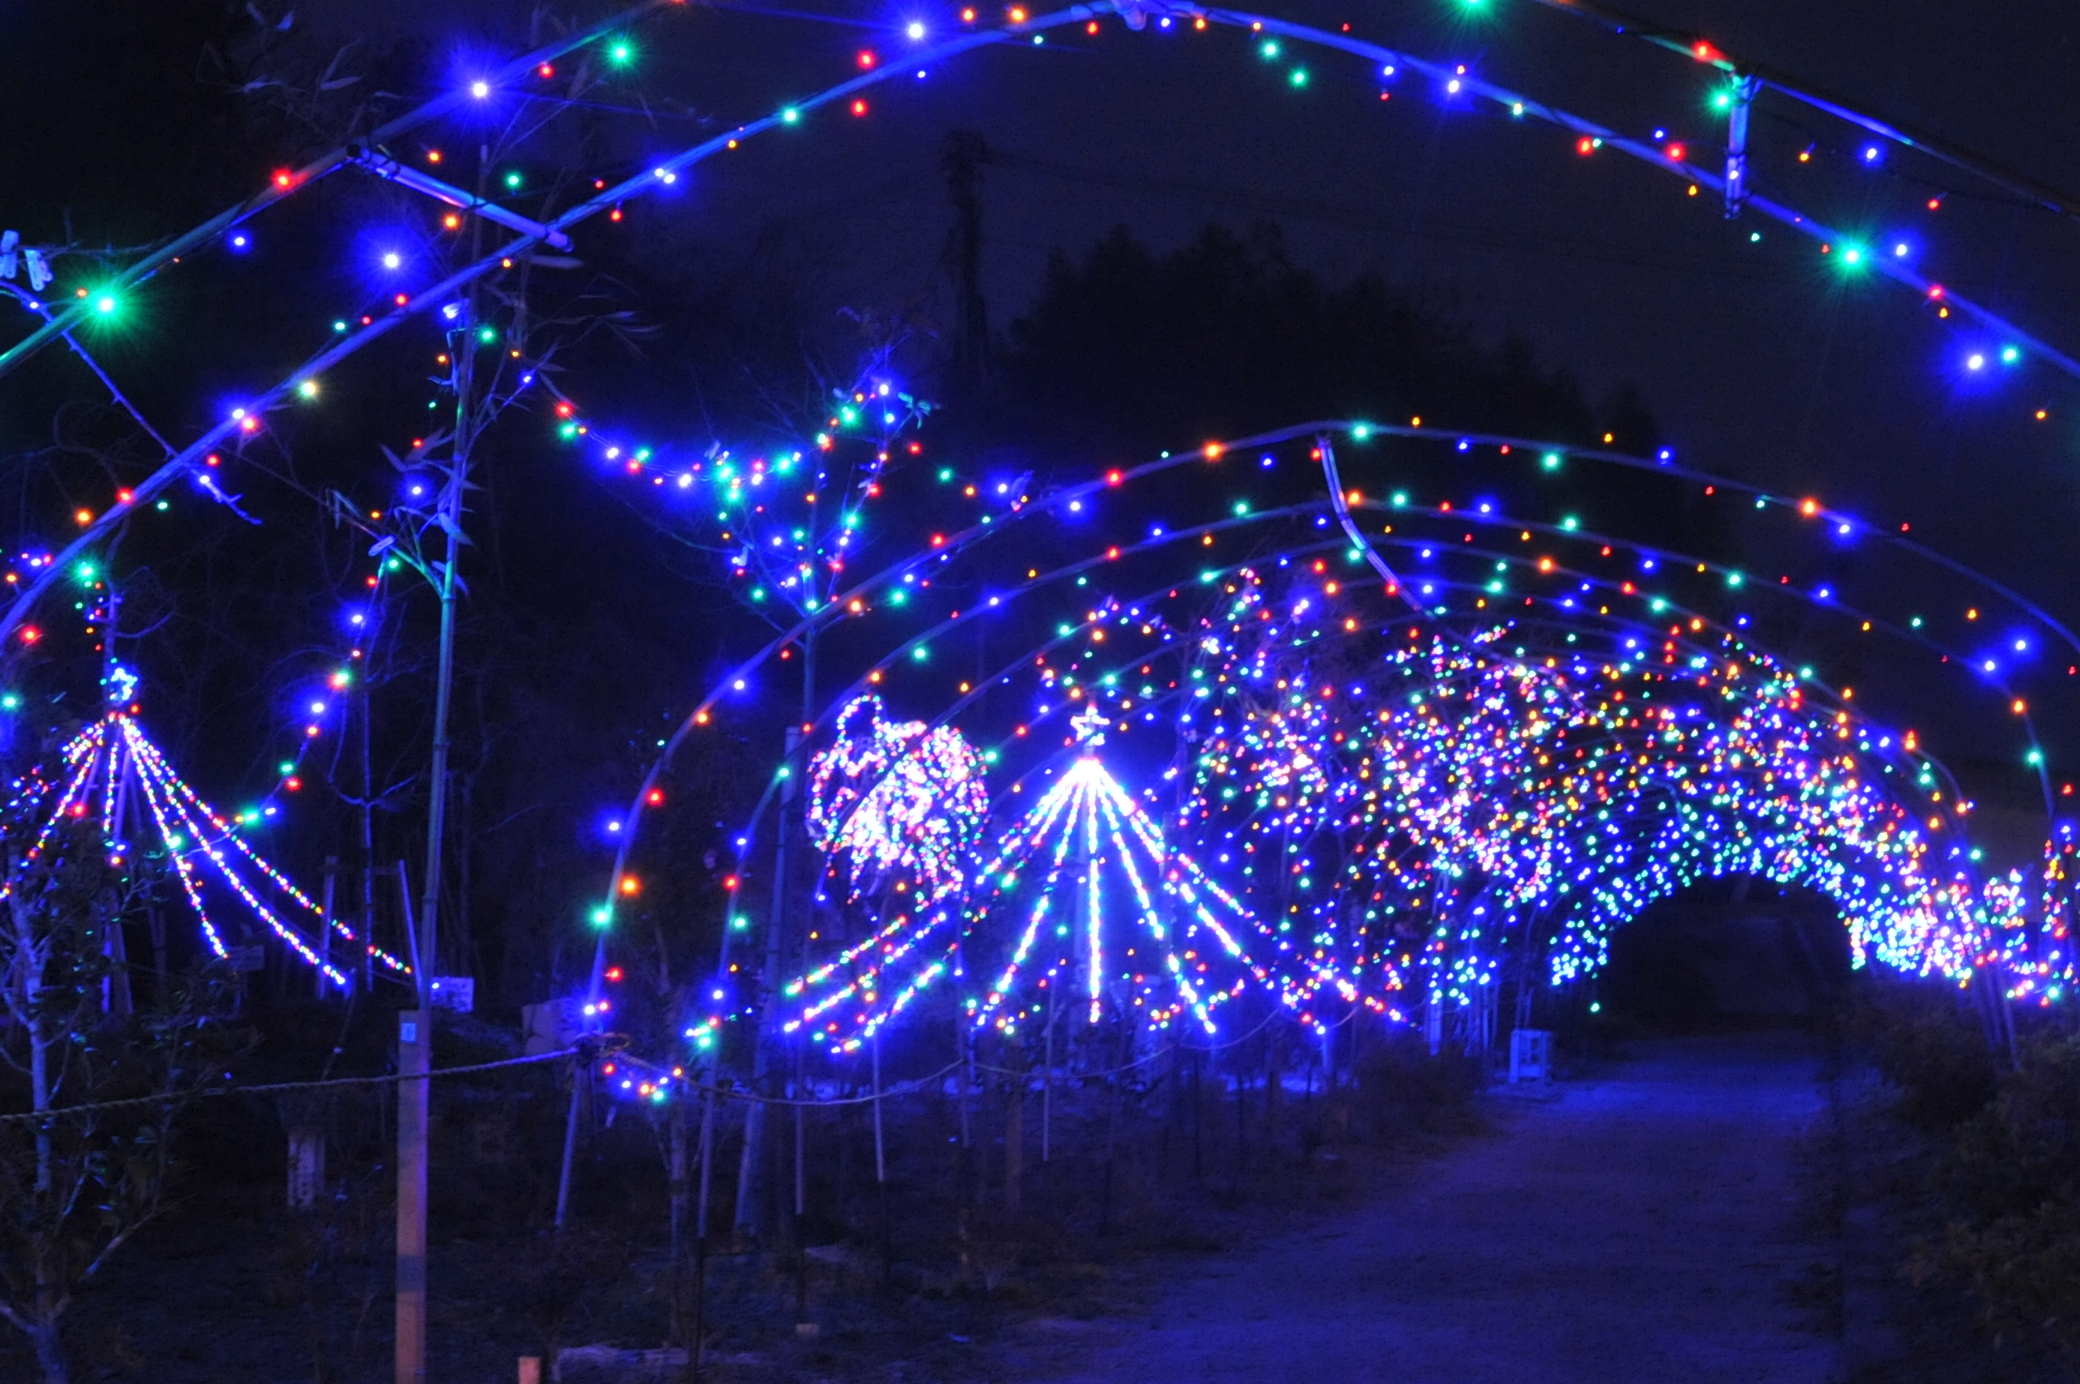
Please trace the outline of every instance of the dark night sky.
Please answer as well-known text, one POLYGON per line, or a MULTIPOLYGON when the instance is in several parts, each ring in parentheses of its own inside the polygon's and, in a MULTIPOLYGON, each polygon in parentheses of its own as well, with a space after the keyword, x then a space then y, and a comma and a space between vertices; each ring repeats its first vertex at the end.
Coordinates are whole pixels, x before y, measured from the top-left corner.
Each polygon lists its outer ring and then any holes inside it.
MULTIPOLYGON (((1279 213, 1293 258, 1332 277, 1376 269, 1490 340, 1518 329, 1603 396, 1632 380, 1691 463, 1817 493, 1880 518, 1906 518, 1939 544, 2057 601, 2069 518, 2079 512, 2080 392, 2042 369, 1964 388, 1955 376, 1967 338, 1935 324, 1905 291, 1871 281, 1844 288, 1805 240, 1761 221, 1724 222, 1713 199, 1619 156, 1577 159, 1560 131, 1447 111, 1415 82, 1384 104, 1357 59, 1310 53, 1311 87, 1296 95, 1233 34, 1130 34, 1113 23, 1097 40, 1062 32, 1046 48, 988 51, 876 94, 870 120, 827 116, 698 171, 686 192, 632 223, 666 259, 723 257, 757 230, 781 227, 832 301, 943 307, 941 258, 950 219, 937 154, 948 130, 975 128, 998 150, 1082 175, 996 167, 986 175, 987 291, 999 327, 1028 300, 1053 248, 1080 249, 1120 222, 1159 246, 1178 244, 1209 219, 1241 225, 1279 213)), ((1891 118, 1927 128, 2053 186, 2080 187, 2080 154, 2062 134, 2080 124, 2080 99, 2068 81, 2080 11, 2039 0, 1966 10, 1925 3, 1641 0, 1646 17, 1694 30, 1891 118)), ((2079 228, 1984 196, 1955 196, 1930 217, 1925 182, 1987 192, 1917 157, 1898 155, 1876 176, 1845 169, 1853 133, 1780 97, 1767 97, 1756 124, 1758 187, 1852 228, 1911 237, 1922 267, 2069 349, 2080 288, 2079 228), (1816 138, 1816 163, 1801 168, 1794 153, 1816 138)), ((1701 68, 1521 0, 1488 0, 1475 20, 1454 0, 1391 7, 1294 5, 1280 11, 1437 59, 1468 62, 1479 74, 1628 131, 1712 140, 1701 68)), ((644 86, 732 123, 843 77, 862 41, 893 52, 901 43, 845 25, 696 10, 647 29, 644 86)), ((361 0, 374 32, 425 24, 425 6, 361 0)), ((639 138, 658 150, 697 138, 695 121, 666 119, 639 138)), ((843 13, 889 24, 913 11, 866 3, 843 13)), ((426 36, 452 45, 457 13, 444 6, 426 36)))

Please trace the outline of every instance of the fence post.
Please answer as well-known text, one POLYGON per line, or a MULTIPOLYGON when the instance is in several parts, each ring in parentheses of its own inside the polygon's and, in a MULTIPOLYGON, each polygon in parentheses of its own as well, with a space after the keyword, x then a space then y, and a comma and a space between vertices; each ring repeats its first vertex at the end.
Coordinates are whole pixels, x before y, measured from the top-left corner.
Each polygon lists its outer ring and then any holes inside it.
POLYGON ((315 1208, 325 1180, 326 1139, 324 1126, 314 1124, 296 1124, 288 1132, 288 1166, 287 1197, 289 1209, 308 1212, 315 1208))

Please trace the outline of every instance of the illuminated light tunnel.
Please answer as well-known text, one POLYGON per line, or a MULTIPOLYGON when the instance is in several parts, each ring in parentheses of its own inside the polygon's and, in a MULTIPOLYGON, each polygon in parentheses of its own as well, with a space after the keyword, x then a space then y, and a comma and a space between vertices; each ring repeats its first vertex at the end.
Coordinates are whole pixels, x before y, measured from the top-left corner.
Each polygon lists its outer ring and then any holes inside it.
MULTIPOLYGON (((1253 1001, 1318 1024, 1335 1005, 1405 1015, 1411 1003, 1463 1004, 1508 962, 1565 983, 1602 965, 1611 928, 1687 882, 1738 871, 1817 889, 1843 910, 1856 960, 1954 980, 1996 966, 2012 995, 2054 1000, 2068 983, 2075 848, 2065 828, 2049 834, 2039 877, 1982 866, 1956 781, 1936 761, 1787 655, 1751 609, 1785 601, 1943 662, 2013 714, 2047 799, 2050 783, 2007 658, 1970 631, 1928 632, 1905 610, 1856 610, 1834 581, 1764 584, 1679 543, 1599 530, 1519 492, 1490 502, 1463 485, 1384 501, 1342 489, 1330 445, 1382 442, 1514 455, 1534 482, 1559 457, 1652 473, 1776 518, 1827 521, 1835 535, 1961 583, 2024 630, 2016 649, 2080 641, 2022 598, 1872 524, 1648 459, 1535 442, 1336 422, 1210 447, 1033 496, 1014 478, 999 509, 875 559, 891 565, 817 603, 694 709, 636 796, 598 923, 611 922, 649 795, 676 748, 806 639, 850 685, 814 691, 805 729, 817 754, 861 695, 878 689, 922 727, 847 777, 916 778, 915 792, 865 783, 820 826, 825 899, 842 925, 816 935, 789 991, 797 1023, 848 1048, 932 992, 954 993, 977 1026, 1005 1030, 1040 1004, 1159 1028, 1253 1001), (1246 451, 1275 466, 1326 464, 1330 485, 1253 502, 1227 469, 1219 487, 1183 476, 1246 451), (978 672, 951 693, 938 646, 972 638, 978 672), (1095 705, 1112 734, 1099 757, 1095 726, 1064 735, 1061 723, 1095 705), (1136 513, 1174 516, 1146 534, 1116 522, 1128 486, 1136 513), (1076 908, 1052 912, 1050 879, 1084 886, 1076 908), (952 765, 964 765, 957 808, 936 809, 952 765), (1063 562, 1061 535, 1034 535, 1044 515, 1085 555, 1063 562), (984 623, 1008 626, 986 671, 984 623), (989 818, 975 763, 997 778, 989 818)), ((2012 342, 1999 356, 2080 376, 2080 364, 1892 258, 1870 255, 1821 219, 1738 188, 1683 156, 1440 63, 1263 14, 1137 1, 1030 15, 913 50, 925 65, 1118 17, 1132 27, 1225 28, 1324 48, 1435 82, 1444 93, 1564 129, 1584 154, 1607 148, 1730 199, 1814 242, 1845 272, 1869 272, 2012 342)), ((82 530, 0 614, 5 635, 90 546, 224 442, 317 389, 318 376, 505 262, 747 140, 790 128, 897 75, 907 62, 880 66, 664 158, 373 316, 221 420, 82 530)), ((739 978, 757 907, 736 903, 702 1039, 752 1011, 739 978)), ((740 493, 764 471, 674 470, 644 449, 629 452, 629 473, 666 491, 740 493)), ((342 152, 210 223, 215 235, 353 160, 342 152)), ((4 372, 77 318, 23 299, 46 323, 0 356, 4 372)), ((741 840, 747 862, 769 843, 774 790, 741 840)), ((175 249, 136 264, 116 287, 131 288, 172 263, 175 249)), ((563 403, 564 427, 622 458, 563 403)), ((1394 465, 1366 461, 1353 474, 1365 486, 1394 465)))
MULTIPOLYGON (((1614 928, 1699 881, 1742 875, 1815 892, 1839 910, 1853 963, 1960 983, 1992 967, 2013 996, 2049 1003, 2071 982, 2063 949, 2076 851, 2051 831, 2042 873, 1983 857, 1959 783, 1914 733, 1872 715, 1876 693, 1838 685, 1773 649, 1773 631, 1831 624, 1835 649, 1911 669, 2016 727, 2015 777, 2052 792, 2027 705, 1981 638, 1998 613, 2013 651, 2079 643, 2044 612, 1887 527, 1652 458, 1410 427, 1321 422, 1160 458, 1036 495, 1019 483, 967 487, 982 512, 812 609, 694 710, 652 771, 759 680, 792 679, 782 655, 809 637, 844 685, 819 687, 806 750, 820 874, 812 960, 781 987, 782 1028, 831 1053, 853 1052, 906 1013, 1009 1039, 1074 1017, 1090 1051, 1123 1059, 1150 1041, 1251 1032, 1280 1014, 1321 1034, 1359 1011, 1401 1020, 1472 1012, 1508 979, 1560 987, 1600 971, 1614 928), (1765 581, 1677 546, 1673 531, 1631 542, 1575 510, 1644 486, 1702 532, 1737 521, 1818 550, 1839 577, 1765 581), (1552 480, 1562 452, 1571 473, 1603 472, 1622 489, 1552 480), (1942 604, 1931 621, 1902 608, 1925 591, 1942 604), (881 699, 921 716, 890 726, 881 699)), ((689 1033, 704 1048, 761 1011, 730 930, 710 1011, 689 1033)), ((794 770, 783 764, 739 846, 753 863, 794 770)))

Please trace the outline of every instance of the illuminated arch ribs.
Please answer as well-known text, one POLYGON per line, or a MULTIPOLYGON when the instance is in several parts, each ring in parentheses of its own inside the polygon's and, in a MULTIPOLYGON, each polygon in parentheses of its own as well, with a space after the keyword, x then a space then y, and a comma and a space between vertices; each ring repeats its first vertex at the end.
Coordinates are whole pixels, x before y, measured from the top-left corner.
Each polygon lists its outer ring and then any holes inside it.
POLYGON ((1324 618, 1303 599, 1274 601, 1255 572, 1238 578, 1224 628, 1201 641, 1219 696, 1205 715, 1190 820, 1200 829, 1205 856, 1280 933, 1301 936, 1319 973, 1384 1008, 1419 975, 1426 995, 1461 1003, 1494 979, 1505 947, 1541 941, 1556 984, 1593 972, 1606 961, 1609 932, 1655 901, 1702 879, 1745 873, 1822 892, 1842 911, 1855 963, 1960 979, 1991 953, 2022 912, 2021 889, 1936 873, 1927 828, 1887 788, 1878 769, 1893 745, 1841 711, 1812 703, 1796 679, 1730 637, 1709 654, 1608 662, 1515 644, 1527 631, 1499 624, 1466 638, 1412 626, 1397 648, 1373 622, 1324 618))

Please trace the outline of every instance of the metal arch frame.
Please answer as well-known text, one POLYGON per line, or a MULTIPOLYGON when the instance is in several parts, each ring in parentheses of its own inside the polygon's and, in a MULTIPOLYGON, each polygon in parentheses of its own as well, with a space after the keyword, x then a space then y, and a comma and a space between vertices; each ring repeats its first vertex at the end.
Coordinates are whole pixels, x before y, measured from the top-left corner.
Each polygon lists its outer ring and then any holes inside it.
MULTIPOLYGON (((890 63, 823 90, 782 110, 701 142, 571 207, 551 222, 531 229, 315 355, 247 406, 252 416, 284 406, 302 382, 345 359, 528 248, 630 198, 659 189, 683 171, 754 136, 793 125, 802 115, 893 79, 912 67, 1117 13, 1139 28, 1150 14, 1273 34, 1377 62, 1402 65, 1440 82, 1457 80, 1464 92, 1575 133, 1700 186, 1726 194, 1726 179, 1668 157, 1664 151, 1579 116, 1421 58, 1341 34, 1254 13, 1148 0, 1116 0, 1108 6, 1080 4, 998 29, 980 30, 921 50, 903 63, 890 63)), ((212 448, 240 431, 240 420, 228 419, 214 426, 132 489, 132 502, 112 507, 74 538, 45 572, 27 584, 0 615, 0 641, 10 635, 63 569, 129 514, 133 505, 166 489, 212 448)), ((1903 264, 1873 256, 1872 270, 2002 333, 2069 377, 2080 381, 2080 361, 2025 332, 1981 304, 1944 290, 1903 264)), ((348 159, 341 149, 291 176, 288 187, 276 186, 214 218, 126 272, 116 285, 138 283, 183 250, 192 248, 348 159)), ((498 69, 496 76, 504 81, 553 54, 566 52, 653 10, 682 4, 685 0, 648 0, 645 4, 498 69)), ((1842 233, 1771 199, 1750 195, 1744 204, 1821 243, 1842 239, 1842 233)), ((75 323, 84 310, 74 304, 0 357, 0 374, 75 323)), ((459 91, 437 100, 375 133, 391 138, 464 103, 459 91)))

